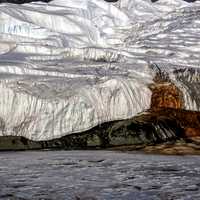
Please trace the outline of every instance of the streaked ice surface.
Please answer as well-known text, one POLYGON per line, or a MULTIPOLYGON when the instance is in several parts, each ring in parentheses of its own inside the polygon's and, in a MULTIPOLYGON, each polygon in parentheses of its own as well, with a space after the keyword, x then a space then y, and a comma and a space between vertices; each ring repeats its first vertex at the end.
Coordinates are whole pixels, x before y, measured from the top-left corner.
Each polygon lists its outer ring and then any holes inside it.
POLYGON ((1 152, 0 157, 0 180, 1 184, 0 191, 0 200, 14 199, 37 200, 41 199, 48 200, 140 200, 200 200, 200 156, 165 156, 153 155, 120 153, 105 151, 40 151, 35 152, 27 151, 25 152, 1 152))
POLYGON ((0 4, 0 119, 1 125, 0 135, 19 135, 34 140, 47 140, 82 131, 89 129, 100 123, 113 120, 129 118, 149 108, 151 95, 148 85, 152 83, 155 72, 148 67, 148 63, 155 63, 168 73, 171 79, 184 93, 185 109, 200 110, 200 97, 199 72, 200 60, 199 56, 200 48, 200 2, 192 3, 187 3, 181 0, 162 0, 152 4, 150 0, 122 0, 113 4, 100 0, 55 0, 47 4, 40 2, 20 5, 8 4, 0 4))

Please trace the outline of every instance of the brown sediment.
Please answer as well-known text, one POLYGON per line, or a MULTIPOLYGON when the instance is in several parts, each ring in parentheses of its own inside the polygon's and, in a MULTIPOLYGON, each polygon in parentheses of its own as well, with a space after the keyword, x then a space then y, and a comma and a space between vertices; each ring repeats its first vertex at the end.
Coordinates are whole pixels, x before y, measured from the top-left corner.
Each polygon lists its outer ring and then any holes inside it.
POLYGON ((174 155, 200 155, 200 145, 192 142, 187 142, 183 140, 178 140, 176 141, 168 142, 160 144, 148 145, 128 145, 113 147, 109 149, 112 150, 113 150, 125 152, 141 151, 148 154, 155 154, 174 155))
POLYGON ((172 144, 160 144, 153 146, 146 146, 143 150, 144 152, 149 153, 159 154, 172 155, 182 155, 193 154, 200 155, 200 146, 199 144, 195 144, 191 142, 179 141, 176 142, 172 144))
POLYGON ((164 82, 164 83, 155 84, 150 86, 151 92, 152 90, 151 104, 150 109, 153 110, 165 109, 169 108, 178 109, 182 109, 183 107, 183 100, 181 91, 172 83, 168 83, 164 82))
POLYGON ((164 77, 164 80, 162 77, 158 72, 154 78, 154 84, 150 84, 150 88, 152 92, 150 111, 152 113, 169 118, 176 120, 178 125, 179 124, 184 130, 185 136, 188 137, 193 137, 200 136, 200 112, 190 111, 188 111, 184 110, 183 94, 182 93, 180 89, 173 83, 164 77))
POLYGON ((196 137, 200 136, 200 132, 199 127, 186 127, 185 130, 185 135, 188 137, 193 137, 191 138, 196 137))
POLYGON ((157 72, 153 80, 154 82, 154 83, 149 85, 149 87, 152 92, 151 101, 150 110, 157 110, 170 108, 177 109, 183 109, 183 95, 180 89, 172 82, 170 81, 169 76, 160 71, 158 72, 157 72))

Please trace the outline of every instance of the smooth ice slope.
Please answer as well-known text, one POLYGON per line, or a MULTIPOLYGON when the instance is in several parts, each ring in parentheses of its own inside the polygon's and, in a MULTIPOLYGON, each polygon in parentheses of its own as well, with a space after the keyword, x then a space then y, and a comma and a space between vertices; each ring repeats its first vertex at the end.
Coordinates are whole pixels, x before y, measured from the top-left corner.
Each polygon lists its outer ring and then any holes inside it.
POLYGON ((190 4, 180 0, 163 0, 153 4, 148 0, 122 0, 114 4, 108 3, 101 0, 56 0, 47 4, 40 2, 21 5, 7 4, 0 4, 0 115, 1 135, 19 135, 34 140, 48 140, 88 129, 106 121, 129 118, 149 108, 151 95, 148 85, 152 83, 155 72, 147 66, 149 62, 158 64, 160 68, 168 73, 170 77, 184 93, 185 109, 200 110, 198 90, 199 92, 200 40, 200 2, 190 4), (185 70, 181 74, 180 70, 185 70))

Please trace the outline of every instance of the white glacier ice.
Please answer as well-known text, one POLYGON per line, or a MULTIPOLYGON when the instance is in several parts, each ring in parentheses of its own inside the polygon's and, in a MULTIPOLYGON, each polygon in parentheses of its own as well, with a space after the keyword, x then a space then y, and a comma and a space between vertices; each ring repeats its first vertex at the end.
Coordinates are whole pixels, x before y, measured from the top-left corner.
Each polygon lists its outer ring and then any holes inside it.
POLYGON ((169 74, 172 81, 179 86, 184 93, 185 109, 200 110, 199 84, 200 48, 200 2, 188 3, 181 0, 163 0, 153 3, 149 0, 121 0, 115 3, 109 3, 102 0, 54 0, 47 4, 40 2, 19 5, 4 3, 0 5, 0 122, 1 126, 0 135, 15 135, 22 136, 36 141, 53 139, 69 134, 84 131, 104 122, 113 120, 129 118, 149 108, 151 96, 151 92, 148 85, 153 82, 154 71, 148 67, 148 63, 156 63, 169 74))

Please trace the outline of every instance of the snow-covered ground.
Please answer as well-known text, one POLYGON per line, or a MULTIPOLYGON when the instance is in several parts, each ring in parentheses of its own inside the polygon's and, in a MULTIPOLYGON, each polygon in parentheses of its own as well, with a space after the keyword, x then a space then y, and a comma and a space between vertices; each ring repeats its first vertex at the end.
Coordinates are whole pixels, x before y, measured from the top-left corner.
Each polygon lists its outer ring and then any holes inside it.
POLYGON ((122 0, 116 3, 108 3, 102 0, 55 0, 47 4, 40 2, 20 5, 8 4, 0 4, 0 121, 1 135, 19 135, 34 140, 47 140, 60 137, 69 134, 83 131, 103 122, 112 120, 129 118, 149 108, 151 92, 148 86, 156 73, 149 68, 148 63, 156 63, 164 70, 168 72, 171 78, 180 88, 184 93, 185 109, 200 110, 199 92, 200 40, 200 2, 188 3, 181 0, 163 0, 153 3, 149 0, 122 0), (193 68, 192 74, 185 70, 178 78, 174 73, 174 69, 186 69, 193 68), (191 81, 195 86, 191 86, 191 81))

